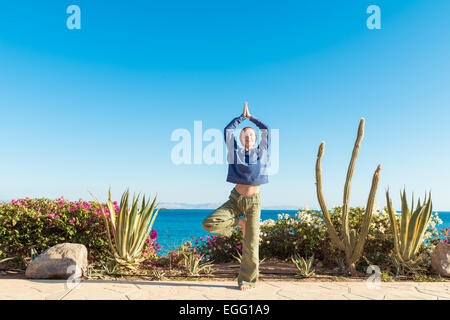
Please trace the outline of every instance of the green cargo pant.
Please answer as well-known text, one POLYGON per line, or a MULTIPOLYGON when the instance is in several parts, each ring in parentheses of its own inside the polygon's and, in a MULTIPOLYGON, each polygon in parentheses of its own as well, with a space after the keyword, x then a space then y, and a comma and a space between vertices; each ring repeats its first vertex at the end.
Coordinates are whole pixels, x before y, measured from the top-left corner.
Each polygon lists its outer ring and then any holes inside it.
POLYGON ((259 244, 260 222, 260 194, 258 193, 248 196, 242 196, 234 189, 230 192, 229 200, 222 205, 207 217, 203 221, 202 225, 205 230, 216 235, 230 237, 240 216, 245 215, 247 220, 245 230, 245 237, 242 242, 242 256, 238 281, 239 286, 244 285, 250 287, 254 287, 259 275, 259 244))

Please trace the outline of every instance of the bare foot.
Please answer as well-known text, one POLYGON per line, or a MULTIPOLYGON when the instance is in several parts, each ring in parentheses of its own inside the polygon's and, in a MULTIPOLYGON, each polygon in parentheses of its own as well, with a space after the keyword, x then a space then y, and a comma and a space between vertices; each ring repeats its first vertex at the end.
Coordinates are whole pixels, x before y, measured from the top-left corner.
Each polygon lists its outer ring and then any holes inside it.
POLYGON ((245 291, 251 289, 251 287, 243 285, 242 285, 240 286, 239 287, 240 291, 245 291))
POLYGON ((243 234, 243 238, 245 238, 245 228, 247 220, 245 216, 244 218, 240 218, 238 221, 238 225, 241 229, 243 234))

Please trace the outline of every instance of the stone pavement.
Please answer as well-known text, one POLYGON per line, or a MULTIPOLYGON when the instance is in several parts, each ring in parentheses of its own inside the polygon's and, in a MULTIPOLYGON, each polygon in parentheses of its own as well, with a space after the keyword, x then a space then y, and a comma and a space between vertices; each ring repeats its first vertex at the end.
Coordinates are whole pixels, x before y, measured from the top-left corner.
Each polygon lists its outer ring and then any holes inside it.
POLYGON ((36 280, 14 279, 1 279, 0 284, 0 300, 20 299, 47 300, 94 300, 132 300, 137 299, 168 300, 172 299, 229 300, 263 300, 268 299, 337 300, 383 299, 394 300, 398 299, 415 300, 450 300, 450 282, 379 282, 379 288, 369 288, 366 281, 338 282, 267 281, 260 281, 255 289, 242 292, 238 290, 235 281, 140 281, 98 280, 82 280, 79 284, 78 289, 69 289, 65 280, 36 280))

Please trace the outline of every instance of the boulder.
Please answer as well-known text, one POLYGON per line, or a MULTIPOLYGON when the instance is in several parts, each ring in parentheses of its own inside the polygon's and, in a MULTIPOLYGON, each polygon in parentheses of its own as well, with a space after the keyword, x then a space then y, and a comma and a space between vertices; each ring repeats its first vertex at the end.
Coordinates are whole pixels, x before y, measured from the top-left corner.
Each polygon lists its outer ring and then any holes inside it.
POLYGON ((437 273, 442 276, 450 277, 450 244, 440 242, 435 248, 431 255, 431 261, 432 267, 436 273, 437 273))
POLYGON ((80 275, 87 269, 87 249, 83 244, 63 243, 54 246, 46 250, 34 259, 32 261, 28 266, 24 275, 28 278, 41 279, 66 279, 76 272, 80 275))

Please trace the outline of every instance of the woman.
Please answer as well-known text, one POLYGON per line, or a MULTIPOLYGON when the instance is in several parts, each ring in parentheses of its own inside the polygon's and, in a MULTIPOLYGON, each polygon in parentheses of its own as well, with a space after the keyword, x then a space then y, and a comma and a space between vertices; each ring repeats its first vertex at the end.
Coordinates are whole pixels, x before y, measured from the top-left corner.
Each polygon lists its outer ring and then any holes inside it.
POLYGON ((205 219, 202 224, 204 229, 208 232, 223 236, 230 236, 237 225, 241 228, 243 235, 242 256, 238 282, 240 290, 246 290, 254 287, 258 279, 259 257, 259 250, 260 198, 260 185, 268 182, 267 166, 268 162, 268 149, 270 141, 269 128, 249 113, 247 102, 245 102, 243 114, 233 119, 225 128, 224 132, 227 149, 228 175, 226 181, 235 184, 228 200, 205 219), (245 127, 240 134, 240 141, 243 147, 239 146, 234 136, 234 129, 247 118, 258 126, 261 132, 260 143, 256 147, 257 133, 252 127, 245 127))

